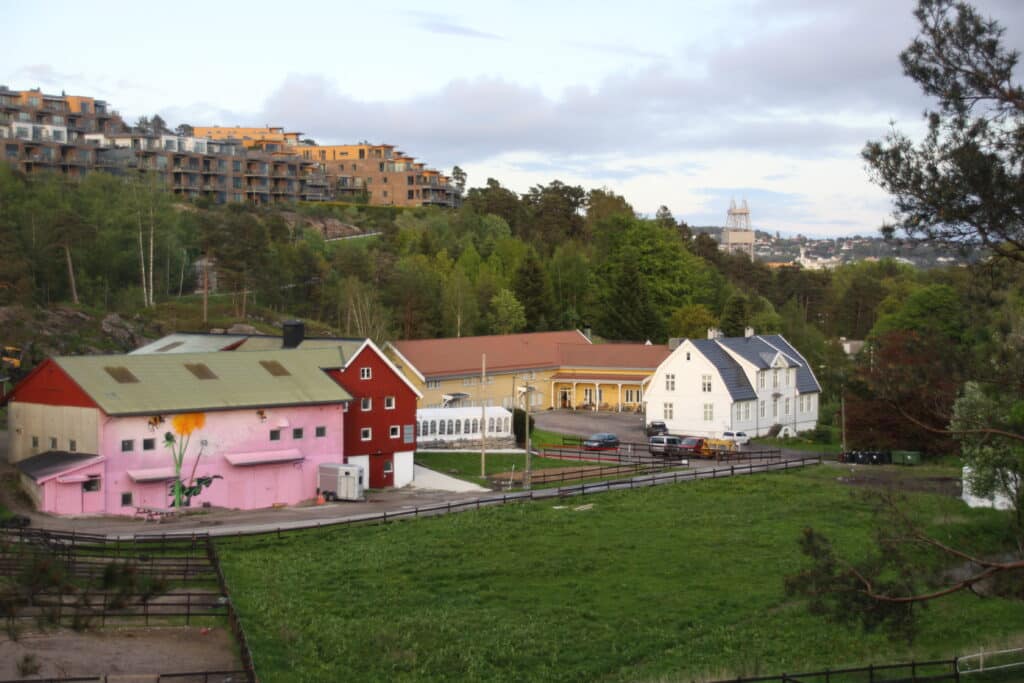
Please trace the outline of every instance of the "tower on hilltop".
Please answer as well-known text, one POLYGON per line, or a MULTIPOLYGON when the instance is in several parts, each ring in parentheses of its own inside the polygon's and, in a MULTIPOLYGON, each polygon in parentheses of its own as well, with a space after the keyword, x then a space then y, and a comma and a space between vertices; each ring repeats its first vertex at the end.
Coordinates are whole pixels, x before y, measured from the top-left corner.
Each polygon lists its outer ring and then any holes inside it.
POLYGON ((746 254, 752 261, 754 257, 754 248, 755 234, 751 226, 750 217, 750 210, 745 198, 738 207, 735 200, 731 200, 727 215, 726 225, 722 232, 721 245, 724 251, 746 254))

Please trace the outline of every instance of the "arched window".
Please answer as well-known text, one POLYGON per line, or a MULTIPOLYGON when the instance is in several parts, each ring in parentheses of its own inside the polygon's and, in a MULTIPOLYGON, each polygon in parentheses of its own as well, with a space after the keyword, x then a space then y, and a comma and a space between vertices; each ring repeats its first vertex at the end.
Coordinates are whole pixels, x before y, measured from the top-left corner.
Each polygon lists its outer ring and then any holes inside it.
POLYGON ((453 420, 449 419, 448 422, 447 427, 449 435, 454 433, 454 427, 453 420))
POLYGON ((446 433, 445 425, 445 421, 440 419, 439 424, 439 435, 445 435, 446 433))
POLYGON ((509 432, 511 431, 510 426, 510 418, 505 416, 504 421, 504 432, 508 433, 509 432))
POLYGON ((463 429, 464 433, 469 434, 470 430, 471 422, 469 418, 464 419, 464 424, 463 429))
POLYGON ((479 432, 479 420, 477 419, 473 419, 472 422, 472 433, 475 433, 474 434, 479 432))
POLYGON ((431 435, 435 435, 437 430, 436 427, 436 421, 431 420, 429 424, 430 426, 429 432, 431 435))
POLYGON ((495 430, 495 421, 493 417, 489 417, 491 418, 488 418, 488 432, 492 434, 495 430))
POLYGON ((455 429, 455 434, 461 434, 462 430, 461 428, 462 426, 462 421, 460 420, 455 420, 455 425, 454 423, 455 429))

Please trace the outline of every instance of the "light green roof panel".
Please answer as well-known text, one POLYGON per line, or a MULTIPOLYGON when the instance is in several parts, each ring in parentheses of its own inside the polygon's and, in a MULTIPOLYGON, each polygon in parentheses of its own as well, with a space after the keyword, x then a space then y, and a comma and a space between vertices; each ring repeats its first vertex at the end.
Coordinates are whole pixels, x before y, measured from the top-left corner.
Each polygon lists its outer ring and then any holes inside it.
POLYGON ((335 348, 180 354, 155 354, 58 357, 54 361, 110 415, 130 415, 334 403, 351 400, 351 396, 322 370, 343 365, 340 348, 335 348))

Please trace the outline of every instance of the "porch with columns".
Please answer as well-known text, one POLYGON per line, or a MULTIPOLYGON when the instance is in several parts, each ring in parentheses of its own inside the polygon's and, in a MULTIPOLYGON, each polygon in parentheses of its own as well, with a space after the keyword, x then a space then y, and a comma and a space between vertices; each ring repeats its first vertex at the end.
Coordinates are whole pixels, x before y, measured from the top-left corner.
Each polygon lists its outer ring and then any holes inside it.
POLYGON ((601 410, 618 412, 639 410, 642 406, 643 394, 643 384, 648 380, 649 375, 629 374, 558 372, 551 377, 551 404, 555 409, 590 410, 596 411, 601 410))

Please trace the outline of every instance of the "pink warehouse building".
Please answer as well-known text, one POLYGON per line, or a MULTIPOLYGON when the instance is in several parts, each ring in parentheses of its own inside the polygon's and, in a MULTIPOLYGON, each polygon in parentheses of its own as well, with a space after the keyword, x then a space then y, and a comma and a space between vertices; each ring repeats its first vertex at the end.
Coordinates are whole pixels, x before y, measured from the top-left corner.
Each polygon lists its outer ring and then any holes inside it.
POLYGON ((175 416, 200 413, 202 425, 192 433, 180 472, 186 484, 200 477, 220 476, 191 500, 191 505, 249 509, 301 502, 315 497, 318 464, 344 462, 344 406, 352 397, 324 371, 344 366, 339 348, 309 350, 241 351, 233 353, 60 357, 45 361, 6 397, 9 413, 9 460, 19 468, 24 485, 41 511, 59 514, 134 514, 138 507, 165 508, 171 504, 170 485, 175 477, 172 452, 165 444, 165 433, 174 431, 175 416))

